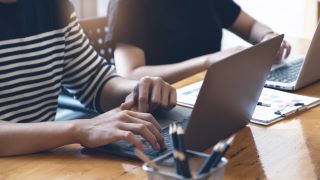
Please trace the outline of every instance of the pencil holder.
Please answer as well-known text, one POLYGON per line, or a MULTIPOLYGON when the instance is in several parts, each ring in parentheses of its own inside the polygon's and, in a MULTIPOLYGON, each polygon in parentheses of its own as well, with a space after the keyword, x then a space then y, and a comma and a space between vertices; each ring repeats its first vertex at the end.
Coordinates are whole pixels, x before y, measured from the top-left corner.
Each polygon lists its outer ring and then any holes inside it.
MULTIPOLYGON (((196 175, 199 170, 205 159, 209 157, 209 155, 207 154, 188 150, 187 153, 189 161, 189 165, 192 176, 192 178, 188 178, 188 179, 195 180, 215 180, 224 179, 224 172, 228 161, 226 158, 222 158, 219 164, 216 168, 212 168, 208 173, 201 174, 200 176, 196 175)), ((172 153, 168 153, 166 154, 161 156, 153 160, 160 168, 156 170, 150 167, 145 163, 143 166, 143 170, 147 171, 148 177, 149 180, 176 180, 187 179, 182 176, 177 174, 174 162, 173 154, 172 153)))

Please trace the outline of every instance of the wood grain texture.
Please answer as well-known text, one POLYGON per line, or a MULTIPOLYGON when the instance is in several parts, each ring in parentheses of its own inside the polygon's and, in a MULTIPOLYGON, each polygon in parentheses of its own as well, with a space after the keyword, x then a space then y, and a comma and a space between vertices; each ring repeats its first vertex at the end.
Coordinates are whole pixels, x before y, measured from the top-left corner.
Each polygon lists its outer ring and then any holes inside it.
MULTIPOLYGON (((227 157, 229 160, 225 174, 225 179, 317 179, 320 175, 320 106, 304 112, 303 112, 270 126, 266 127, 251 124, 237 133, 234 144, 228 152, 227 157)), ((23 156, 0 158, 0 179, 97 179, 147 179, 146 173, 141 168, 141 162, 100 153, 86 153, 81 146, 76 144, 66 146, 47 152, 23 156)), ((297 92, 299 94, 320 97, 320 82, 311 85, 297 92)), ((173 85, 178 88, 200 80, 204 77, 205 73, 203 72, 173 85)), ((296 51, 305 53, 310 41, 301 40, 296 40, 294 45, 300 45, 296 51)))

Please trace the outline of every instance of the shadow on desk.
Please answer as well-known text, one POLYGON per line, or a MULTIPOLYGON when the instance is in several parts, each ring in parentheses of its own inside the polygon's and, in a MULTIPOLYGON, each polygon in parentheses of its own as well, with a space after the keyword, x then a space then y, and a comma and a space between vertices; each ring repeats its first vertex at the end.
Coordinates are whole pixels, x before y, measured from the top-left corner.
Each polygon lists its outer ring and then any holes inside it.
POLYGON ((320 122, 320 118, 319 116, 320 112, 319 108, 314 108, 316 109, 312 109, 304 113, 308 113, 308 116, 303 116, 299 117, 299 122, 301 126, 302 132, 301 139, 305 140, 304 141, 306 152, 306 157, 300 159, 300 163, 305 165, 304 166, 304 167, 308 167, 313 173, 308 173, 310 178, 310 174, 314 174, 313 178, 318 178, 319 180, 320 174, 320 122))
POLYGON ((258 153, 253 135, 250 127, 245 127, 237 134, 235 140, 233 144, 225 156, 230 160, 226 168, 225 179, 237 179, 240 177, 243 179, 266 179, 266 178, 258 153))

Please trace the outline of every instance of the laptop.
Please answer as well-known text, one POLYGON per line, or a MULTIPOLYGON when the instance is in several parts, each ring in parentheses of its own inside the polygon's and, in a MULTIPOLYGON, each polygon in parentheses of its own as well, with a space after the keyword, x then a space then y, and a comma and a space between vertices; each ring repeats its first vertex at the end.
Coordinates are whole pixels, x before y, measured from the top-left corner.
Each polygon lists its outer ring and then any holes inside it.
MULTIPOLYGON (((168 127, 170 123, 175 122, 185 127, 185 142, 187 149, 198 151, 202 151, 210 147, 215 144, 220 140, 228 137, 246 126, 250 121, 274 59, 282 41, 284 36, 280 35, 272 39, 251 47, 229 57, 214 64, 208 69, 197 100, 193 109, 186 108, 178 106, 169 112, 161 111, 154 114, 162 128, 162 132, 168 149, 157 152, 152 149, 151 145, 141 138, 145 145, 145 153, 152 158, 165 154, 172 150, 172 146, 168 131, 168 127)), ((97 148, 95 150, 128 157, 132 158, 136 158, 134 154, 134 146, 126 141, 119 141, 114 143, 97 148)))
POLYGON ((305 58, 298 58, 286 61, 286 62, 276 66, 272 68, 271 72, 268 76, 265 87, 268 87, 282 90, 293 91, 299 89, 316 81, 320 79, 320 69, 319 71, 320 63, 320 23, 319 23, 314 35, 311 43, 305 58))

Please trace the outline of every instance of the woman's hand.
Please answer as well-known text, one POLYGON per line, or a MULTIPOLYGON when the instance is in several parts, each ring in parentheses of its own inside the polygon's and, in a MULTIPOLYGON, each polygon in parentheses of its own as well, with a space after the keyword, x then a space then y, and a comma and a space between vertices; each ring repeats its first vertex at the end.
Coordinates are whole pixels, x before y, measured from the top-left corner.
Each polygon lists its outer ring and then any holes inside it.
POLYGON ((154 150, 159 150, 166 147, 164 140, 161 134, 161 129, 158 123, 151 114, 146 113, 142 113, 130 111, 121 111, 119 112, 115 112, 103 114, 95 118, 86 120, 78 120, 74 121, 75 125, 75 137, 77 140, 77 142, 86 147, 92 148, 104 145, 109 144, 116 141, 123 140, 127 141, 133 144, 142 151, 144 147, 142 142, 138 139, 136 135, 140 135, 144 138, 150 143, 154 150))
POLYGON ((157 108, 159 107, 167 109, 171 109, 176 106, 177 101, 177 97, 175 88, 174 88, 169 84, 165 82, 160 78, 156 77, 145 77, 140 79, 138 83, 135 87, 132 93, 131 93, 126 97, 125 102, 121 104, 121 109, 124 110, 129 110, 135 106, 137 106, 140 113, 141 112, 152 112, 157 108))
MULTIPOLYGON (((281 44, 279 51, 278 51, 275 59, 274 64, 279 64, 283 58, 288 58, 289 54, 290 56, 291 49, 291 45, 285 40, 283 40, 283 42, 281 44)), ((273 38, 277 36, 278 36, 278 34, 273 32, 274 33, 269 33, 264 36, 262 40, 263 41, 265 41, 273 38)))

